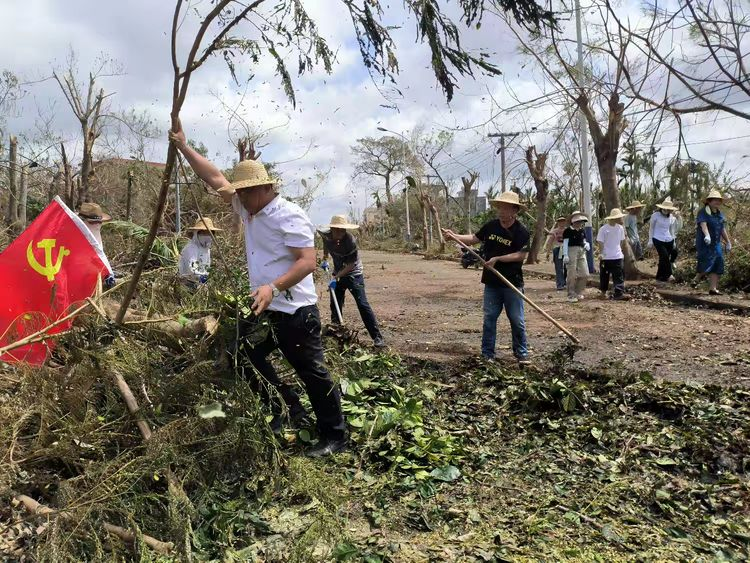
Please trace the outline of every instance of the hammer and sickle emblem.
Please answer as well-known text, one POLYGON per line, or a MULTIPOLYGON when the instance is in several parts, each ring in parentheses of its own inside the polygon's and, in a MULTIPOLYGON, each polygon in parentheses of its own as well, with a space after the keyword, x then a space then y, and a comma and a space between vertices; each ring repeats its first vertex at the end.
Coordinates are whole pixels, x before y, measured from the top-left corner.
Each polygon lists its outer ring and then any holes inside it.
POLYGON ((54 281, 55 277, 60 271, 64 257, 70 255, 70 251, 63 246, 60 246, 57 256, 57 260, 53 264, 52 252, 56 245, 56 239, 43 239, 36 244, 37 248, 44 249, 44 266, 37 261, 33 251, 33 241, 28 244, 27 251, 27 260, 30 266, 39 274, 46 277, 48 281, 54 281))

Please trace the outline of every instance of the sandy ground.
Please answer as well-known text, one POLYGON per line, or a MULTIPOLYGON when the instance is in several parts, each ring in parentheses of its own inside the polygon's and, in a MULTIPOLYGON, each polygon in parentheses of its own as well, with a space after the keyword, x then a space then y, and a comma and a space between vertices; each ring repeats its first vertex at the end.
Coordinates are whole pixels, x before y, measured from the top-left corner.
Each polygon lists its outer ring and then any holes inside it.
MULTIPOLYGON (((660 378, 707 383, 750 385, 750 318, 723 312, 704 310, 665 303, 658 298, 620 302, 598 300, 598 290, 589 288, 586 300, 576 304, 567 303, 564 292, 555 291, 554 282, 526 273, 526 294, 576 335, 583 342, 583 349, 576 353, 575 360, 587 367, 605 367, 650 372, 660 378)), ((424 259, 418 256, 366 251, 363 255, 368 297, 376 313, 388 344, 399 353, 442 361, 479 355, 482 323, 480 270, 465 270, 456 262, 424 259)), ((535 311, 527 308, 526 319, 529 341, 534 358, 540 359, 565 343, 561 332, 535 311)), ((511 360, 509 325, 504 315, 499 319, 497 356, 511 360)), ((364 343, 370 340, 349 294, 343 316, 349 327, 360 330, 360 338, 364 343)), ((331 319, 327 296, 322 296, 321 309, 324 320, 331 319)), ((648 295, 648 283, 640 294, 648 295)))

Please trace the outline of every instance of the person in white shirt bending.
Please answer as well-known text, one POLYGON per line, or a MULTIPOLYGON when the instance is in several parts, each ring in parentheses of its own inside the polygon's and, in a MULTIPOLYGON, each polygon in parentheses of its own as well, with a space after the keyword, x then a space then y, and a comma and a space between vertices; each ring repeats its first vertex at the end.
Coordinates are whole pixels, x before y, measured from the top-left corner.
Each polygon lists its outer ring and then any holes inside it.
POLYGON ((253 300, 252 313, 258 316, 268 308, 271 330, 264 341, 252 346, 246 340, 240 352, 260 374, 262 380, 249 373, 262 398, 271 408, 273 433, 280 433, 287 419, 294 423, 304 420, 307 414, 294 388, 280 380, 267 356, 278 347, 303 382, 315 414, 320 440, 306 454, 311 457, 321 457, 347 448, 346 429, 341 407, 340 391, 325 366, 321 335, 321 324, 312 274, 317 266, 313 224, 302 209, 276 194, 274 181, 260 162, 253 160, 239 161, 233 172, 233 183, 229 182, 216 166, 189 146, 181 128, 170 133, 170 138, 200 178, 217 191, 242 219, 245 239, 247 264, 253 300), (279 394, 288 407, 288 418, 278 401, 279 394))
POLYGON ((656 279, 659 283, 673 281, 673 266, 678 254, 676 246, 676 236, 682 225, 682 220, 678 209, 672 202, 671 197, 667 197, 662 203, 655 206, 659 209, 652 214, 649 224, 649 240, 647 246, 648 250, 656 248, 659 258, 656 279))
POLYGON ((211 218, 204 218, 198 220, 193 227, 186 230, 190 235, 190 239, 180 253, 178 264, 178 273, 185 282, 192 287, 197 287, 196 282, 205 283, 208 279, 209 272, 211 265, 211 248, 213 239, 212 232, 218 232, 222 230, 214 226, 211 218))
POLYGON ((626 242, 625 231, 621 221, 626 215, 618 208, 613 208, 604 220, 608 223, 600 227, 596 240, 600 255, 600 289, 602 296, 606 298, 611 275, 614 287, 611 299, 620 300, 628 299, 625 294, 624 267, 624 246, 626 242))

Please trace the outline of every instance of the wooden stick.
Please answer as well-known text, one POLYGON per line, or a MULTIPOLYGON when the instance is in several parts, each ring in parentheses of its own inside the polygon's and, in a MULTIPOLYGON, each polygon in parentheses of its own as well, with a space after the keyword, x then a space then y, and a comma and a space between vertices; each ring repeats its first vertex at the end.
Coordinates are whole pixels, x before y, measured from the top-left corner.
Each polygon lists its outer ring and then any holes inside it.
POLYGON ((575 344, 580 344, 580 341, 566 328, 548 314, 531 300, 522 292, 517 288, 506 278, 490 265, 476 252, 470 247, 453 237, 450 237, 463 248, 475 256, 484 267, 495 275, 509 288, 519 295, 523 300, 558 328, 572 340, 575 344))
MULTIPOLYGON (((65 518, 71 517, 66 513, 54 510, 25 495, 19 495, 14 498, 18 503, 22 504, 27 511, 35 515, 58 516, 65 518)), ((127 543, 134 543, 136 539, 136 534, 132 531, 103 521, 102 526, 106 531, 115 535, 127 543)), ((145 544, 158 553, 165 555, 170 553, 174 546, 172 542, 164 542, 142 533, 142 537, 145 544)))
POLYGON ((140 410, 139 406, 135 397, 127 383, 120 373, 112 372, 119 390, 126 404, 129 411, 133 416, 138 427, 143 437, 144 441, 149 441, 151 437, 151 432, 149 424, 141 416, 139 412, 140 410))

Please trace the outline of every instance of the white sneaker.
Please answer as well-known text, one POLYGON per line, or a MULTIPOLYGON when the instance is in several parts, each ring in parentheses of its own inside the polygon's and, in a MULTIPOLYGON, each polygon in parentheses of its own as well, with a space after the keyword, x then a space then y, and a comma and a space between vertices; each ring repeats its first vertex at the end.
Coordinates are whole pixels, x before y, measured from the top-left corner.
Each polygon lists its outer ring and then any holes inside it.
POLYGON ((580 300, 576 297, 569 297, 568 300, 569 303, 576 303, 580 300))

